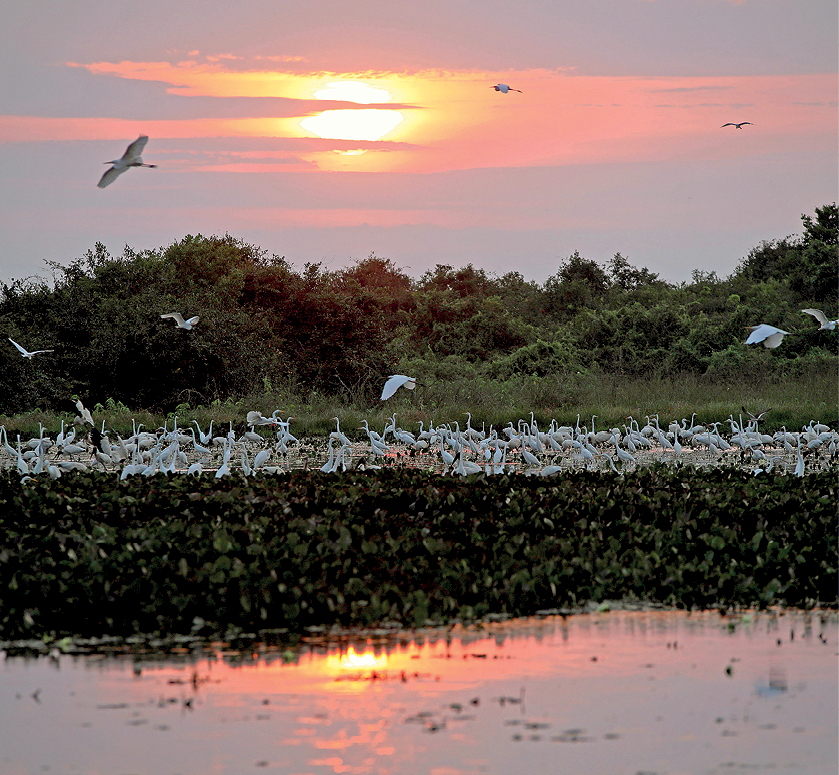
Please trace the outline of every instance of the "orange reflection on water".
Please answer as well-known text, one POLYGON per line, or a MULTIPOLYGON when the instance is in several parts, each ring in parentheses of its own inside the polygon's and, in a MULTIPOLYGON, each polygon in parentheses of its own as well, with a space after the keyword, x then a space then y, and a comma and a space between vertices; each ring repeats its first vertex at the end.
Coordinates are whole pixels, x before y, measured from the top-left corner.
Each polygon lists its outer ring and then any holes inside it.
POLYGON ((815 773, 836 771, 837 713, 837 614, 767 613, 722 617, 718 613, 620 612, 495 623, 481 628, 453 628, 330 639, 314 635, 295 645, 250 645, 245 651, 220 643, 163 659, 153 654, 126 659, 60 658, 60 665, 7 659, 2 674, 7 690, 0 698, 0 722, 6 751, 0 751, 0 770, 14 774, 73 766, 85 772, 241 773, 258 766, 275 773, 374 773, 384 775, 550 772, 698 772, 737 769, 787 769, 815 773), (36 687, 40 689, 40 703, 28 699, 36 687))

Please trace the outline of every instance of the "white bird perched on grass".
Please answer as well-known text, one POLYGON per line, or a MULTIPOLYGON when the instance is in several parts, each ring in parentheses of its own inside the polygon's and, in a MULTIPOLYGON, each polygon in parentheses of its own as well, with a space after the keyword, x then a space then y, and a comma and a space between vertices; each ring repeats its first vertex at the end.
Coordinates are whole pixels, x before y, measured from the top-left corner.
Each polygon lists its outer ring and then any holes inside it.
POLYGON ((403 375, 391 375, 388 379, 384 386, 380 400, 388 400, 401 386, 412 391, 416 386, 416 379, 403 375))
POLYGON ((506 84, 500 83, 491 87, 498 92, 507 93, 510 91, 514 91, 522 94, 521 90, 515 89, 506 84))
POLYGON ((44 353, 55 352, 52 349, 33 351, 32 352, 28 351, 16 342, 9 337, 9 341, 14 345, 24 358, 28 359, 32 359, 33 356, 39 354, 44 353))
POLYGON ((752 123, 750 122, 741 122, 737 123, 731 122, 729 122, 725 124, 720 127, 723 128, 727 126, 733 126, 737 129, 741 129, 743 125, 752 125, 752 123))
POLYGON ((141 155, 149 138, 143 135, 129 145, 122 157, 116 160, 112 160, 104 163, 113 165, 109 170, 104 173, 98 184, 98 188, 105 188, 117 179, 123 172, 132 167, 143 167, 156 168, 157 165, 143 163, 141 155))
POLYGON ((781 343, 784 336, 791 333, 767 324, 760 325, 751 327, 751 332, 745 343, 748 344, 762 343, 764 347, 770 349, 777 348, 781 343))
POLYGON ((839 319, 833 320, 829 320, 822 310, 809 308, 801 310, 802 313, 805 313, 815 317, 820 324, 820 328, 817 330, 835 330, 839 323, 839 319))
POLYGON ((177 312, 172 313, 162 314, 160 317, 164 319, 172 318, 176 323, 178 328, 190 330, 199 322, 199 316, 194 316, 185 320, 181 314, 177 312))

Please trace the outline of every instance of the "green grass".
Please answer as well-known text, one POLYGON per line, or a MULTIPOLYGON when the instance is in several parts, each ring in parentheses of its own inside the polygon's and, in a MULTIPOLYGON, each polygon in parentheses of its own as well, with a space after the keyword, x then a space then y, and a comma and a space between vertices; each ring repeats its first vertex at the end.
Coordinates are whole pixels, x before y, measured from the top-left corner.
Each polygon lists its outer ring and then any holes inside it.
MULTIPOLYGON (((626 424, 630 415, 642 424, 647 416, 658 415, 661 426, 696 414, 696 422, 725 422, 729 415, 740 416, 743 406, 754 412, 772 408, 760 426, 767 433, 782 428, 797 429, 814 419, 839 428, 839 377, 833 372, 785 378, 718 382, 687 374, 674 377, 627 378, 601 374, 557 374, 539 378, 520 376, 506 380, 493 380, 473 374, 450 380, 419 377, 416 391, 401 390, 390 400, 368 405, 314 393, 306 395, 289 391, 263 392, 195 408, 184 403, 168 415, 133 410, 110 401, 100 408, 91 407, 95 421, 127 437, 132 431, 132 419, 150 429, 172 425, 176 414, 180 427, 190 426, 195 419, 206 432, 211 419, 218 430, 243 426, 248 411, 254 409, 267 414, 282 408, 282 417, 293 416, 291 428, 295 436, 324 436, 334 429, 336 415, 345 434, 361 438, 358 427, 365 418, 373 429, 380 429, 394 412, 399 426, 413 431, 422 422, 466 424, 466 412, 472 412, 472 426, 501 427, 533 414, 542 426, 554 419, 561 424, 579 424, 590 427, 593 414, 598 429, 626 424)), ((0 418, 12 441, 19 432, 23 439, 38 435, 40 423, 51 436, 59 431, 62 419, 70 423, 74 415, 36 411, 0 418)))

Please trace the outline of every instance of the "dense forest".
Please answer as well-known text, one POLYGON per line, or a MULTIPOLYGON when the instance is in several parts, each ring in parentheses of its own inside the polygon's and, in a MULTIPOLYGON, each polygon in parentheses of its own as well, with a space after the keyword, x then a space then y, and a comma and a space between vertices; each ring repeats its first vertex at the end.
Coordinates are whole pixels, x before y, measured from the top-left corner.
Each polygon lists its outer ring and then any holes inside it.
POLYGON ((497 381, 571 373, 618 374, 633 378, 685 374, 720 381, 748 374, 765 379, 837 370, 837 332, 824 330, 800 309, 814 306, 836 318, 839 274, 836 203, 802 216, 803 234, 759 244, 726 279, 697 268, 690 283, 671 284, 617 254, 604 266, 575 252, 541 285, 513 271, 499 277, 471 265, 459 268, 441 264, 414 280, 387 259, 372 254, 348 268, 332 271, 317 263, 296 271, 286 260, 229 236, 188 236, 164 249, 136 252, 127 246, 120 257, 110 256, 102 244, 67 265, 50 264, 53 279, 31 278, 3 283, 0 292, 0 331, 29 349, 55 350, 26 360, 12 346, 0 347, 0 413, 57 408, 74 393, 93 403, 111 399, 132 407, 167 411, 180 404, 205 405, 215 400, 256 395, 333 396, 358 404, 375 401, 389 373, 413 374, 428 382, 454 381, 466 377, 497 381), (744 345, 749 326, 767 322, 793 333, 775 350, 744 345), (159 316, 175 311, 201 319, 190 332, 159 316))

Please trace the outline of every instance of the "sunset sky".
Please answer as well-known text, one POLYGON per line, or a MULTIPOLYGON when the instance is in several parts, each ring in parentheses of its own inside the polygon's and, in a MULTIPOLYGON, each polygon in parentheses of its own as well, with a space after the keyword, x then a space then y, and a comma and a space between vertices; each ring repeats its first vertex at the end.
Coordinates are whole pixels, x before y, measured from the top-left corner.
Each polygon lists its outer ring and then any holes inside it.
POLYGON ((604 264, 617 252, 673 281, 687 280, 695 268, 728 275, 759 241, 801 232, 800 215, 837 199, 837 3, 833 0, 523 0, 515 4, 478 0, 343 0, 146 1, 90 0, 62 4, 33 0, 6 9, 0 41, 0 280, 48 274, 45 261, 67 263, 102 241, 113 254, 168 245, 188 234, 230 234, 286 258, 298 268, 311 261, 337 268, 376 252, 415 277, 436 264, 473 265, 498 273, 514 270, 541 283, 574 251, 604 264), (130 170, 104 190, 95 185, 112 160, 141 134, 151 137, 142 157, 159 168, 130 170), (490 88, 498 82, 522 91, 503 94, 490 88), (721 124, 749 121, 741 130, 721 124))

